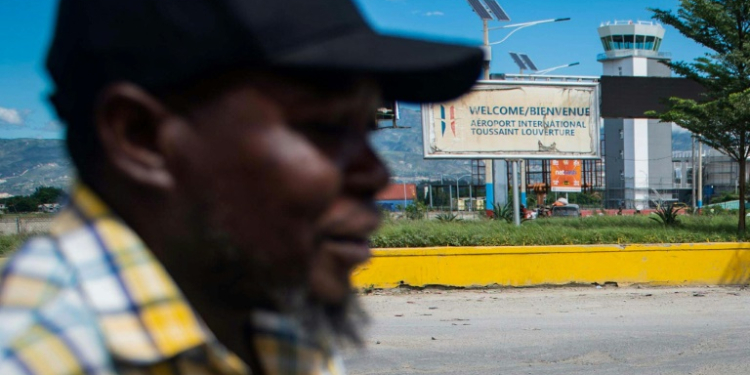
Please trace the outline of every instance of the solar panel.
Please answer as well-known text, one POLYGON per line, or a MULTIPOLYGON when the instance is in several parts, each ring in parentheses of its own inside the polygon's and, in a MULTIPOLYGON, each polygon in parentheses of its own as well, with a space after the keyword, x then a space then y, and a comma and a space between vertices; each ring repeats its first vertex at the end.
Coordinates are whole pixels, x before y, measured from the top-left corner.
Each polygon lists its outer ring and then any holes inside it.
POLYGON ((481 19, 486 20, 493 20, 492 16, 487 10, 480 2, 479 0, 468 0, 468 1, 470 5, 479 16, 481 19))
POLYGON ((509 53, 511 57, 521 70, 529 70, 529 67, 527 67, 523 60, 520 58, 518 54, 513 52, 509 52, 509 53))
POLYGON ((511 20, 509 16, 507 14, 500 6, 497 2, 496 0, 484 0, 490 10, 495 16, 495 18, 499 21, 509 21, 511 20))
POLYGON ((521 58, 532 71, 538 71, 539 69, 537 67, 531 60, 527 54, 521 54, 519 55, 521 58))

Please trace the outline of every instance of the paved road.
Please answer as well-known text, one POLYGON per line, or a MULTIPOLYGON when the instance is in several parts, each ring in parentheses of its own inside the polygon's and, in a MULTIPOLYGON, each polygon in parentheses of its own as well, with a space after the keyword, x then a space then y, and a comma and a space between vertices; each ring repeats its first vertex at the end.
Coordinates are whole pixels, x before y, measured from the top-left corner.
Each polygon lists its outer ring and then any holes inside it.
POLYGON ((741 288, 704 287, 700 288, 578 288, 518 289, 458 291, 381 292, 361 297, 373 320, 367 338, 367 349, 362 352, 348 352, 346 361, 350 374, 513 374, 554 375, 565 374, 634 375, 676 374, 717 375, 750 374, 750 290, 741 288))

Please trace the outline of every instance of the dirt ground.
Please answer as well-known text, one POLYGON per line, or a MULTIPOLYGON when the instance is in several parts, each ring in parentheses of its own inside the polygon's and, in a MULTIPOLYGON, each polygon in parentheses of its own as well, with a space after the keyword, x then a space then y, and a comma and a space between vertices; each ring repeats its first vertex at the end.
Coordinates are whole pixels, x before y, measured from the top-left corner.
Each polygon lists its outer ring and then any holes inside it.
POLYGON ((366 350, 346 352, 346 363, 351 374, 614 374, 717 375, 750 374, 750 290, 744 287, 683 287, 679 288, 593 286, 579 287, 471 290, 375 291, 360 298, 373 319, 366 335, 366 350))

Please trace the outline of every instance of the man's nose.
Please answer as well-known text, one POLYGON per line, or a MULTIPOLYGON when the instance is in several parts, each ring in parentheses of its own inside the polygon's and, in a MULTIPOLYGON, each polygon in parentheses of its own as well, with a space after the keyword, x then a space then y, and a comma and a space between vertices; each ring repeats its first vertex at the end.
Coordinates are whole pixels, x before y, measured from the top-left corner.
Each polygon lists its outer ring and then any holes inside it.
POLYGON ((376 193, 387 185, 390 175, 387 168, 380 158, 375 152, 370 144, 366 140, 360 143, 344 166, 344 187, 348 194, 363 196, 369 198, 373 197, 376 193))

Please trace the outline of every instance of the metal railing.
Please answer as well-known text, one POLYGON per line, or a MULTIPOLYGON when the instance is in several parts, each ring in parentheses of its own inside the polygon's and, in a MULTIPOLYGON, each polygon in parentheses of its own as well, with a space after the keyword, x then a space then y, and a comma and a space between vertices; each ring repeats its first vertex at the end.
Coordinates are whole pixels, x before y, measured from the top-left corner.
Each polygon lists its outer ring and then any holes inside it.
POLYGON ((632 49, 620 49, 616 50, 612 50, 605 53, 599 53, 597 56, 597 61, 601 61, 611 59, 621 58, 628 57, 645 57, 663 59, 671 59, 672 55, 670 52, 658 52, 650 50, 632 49))

